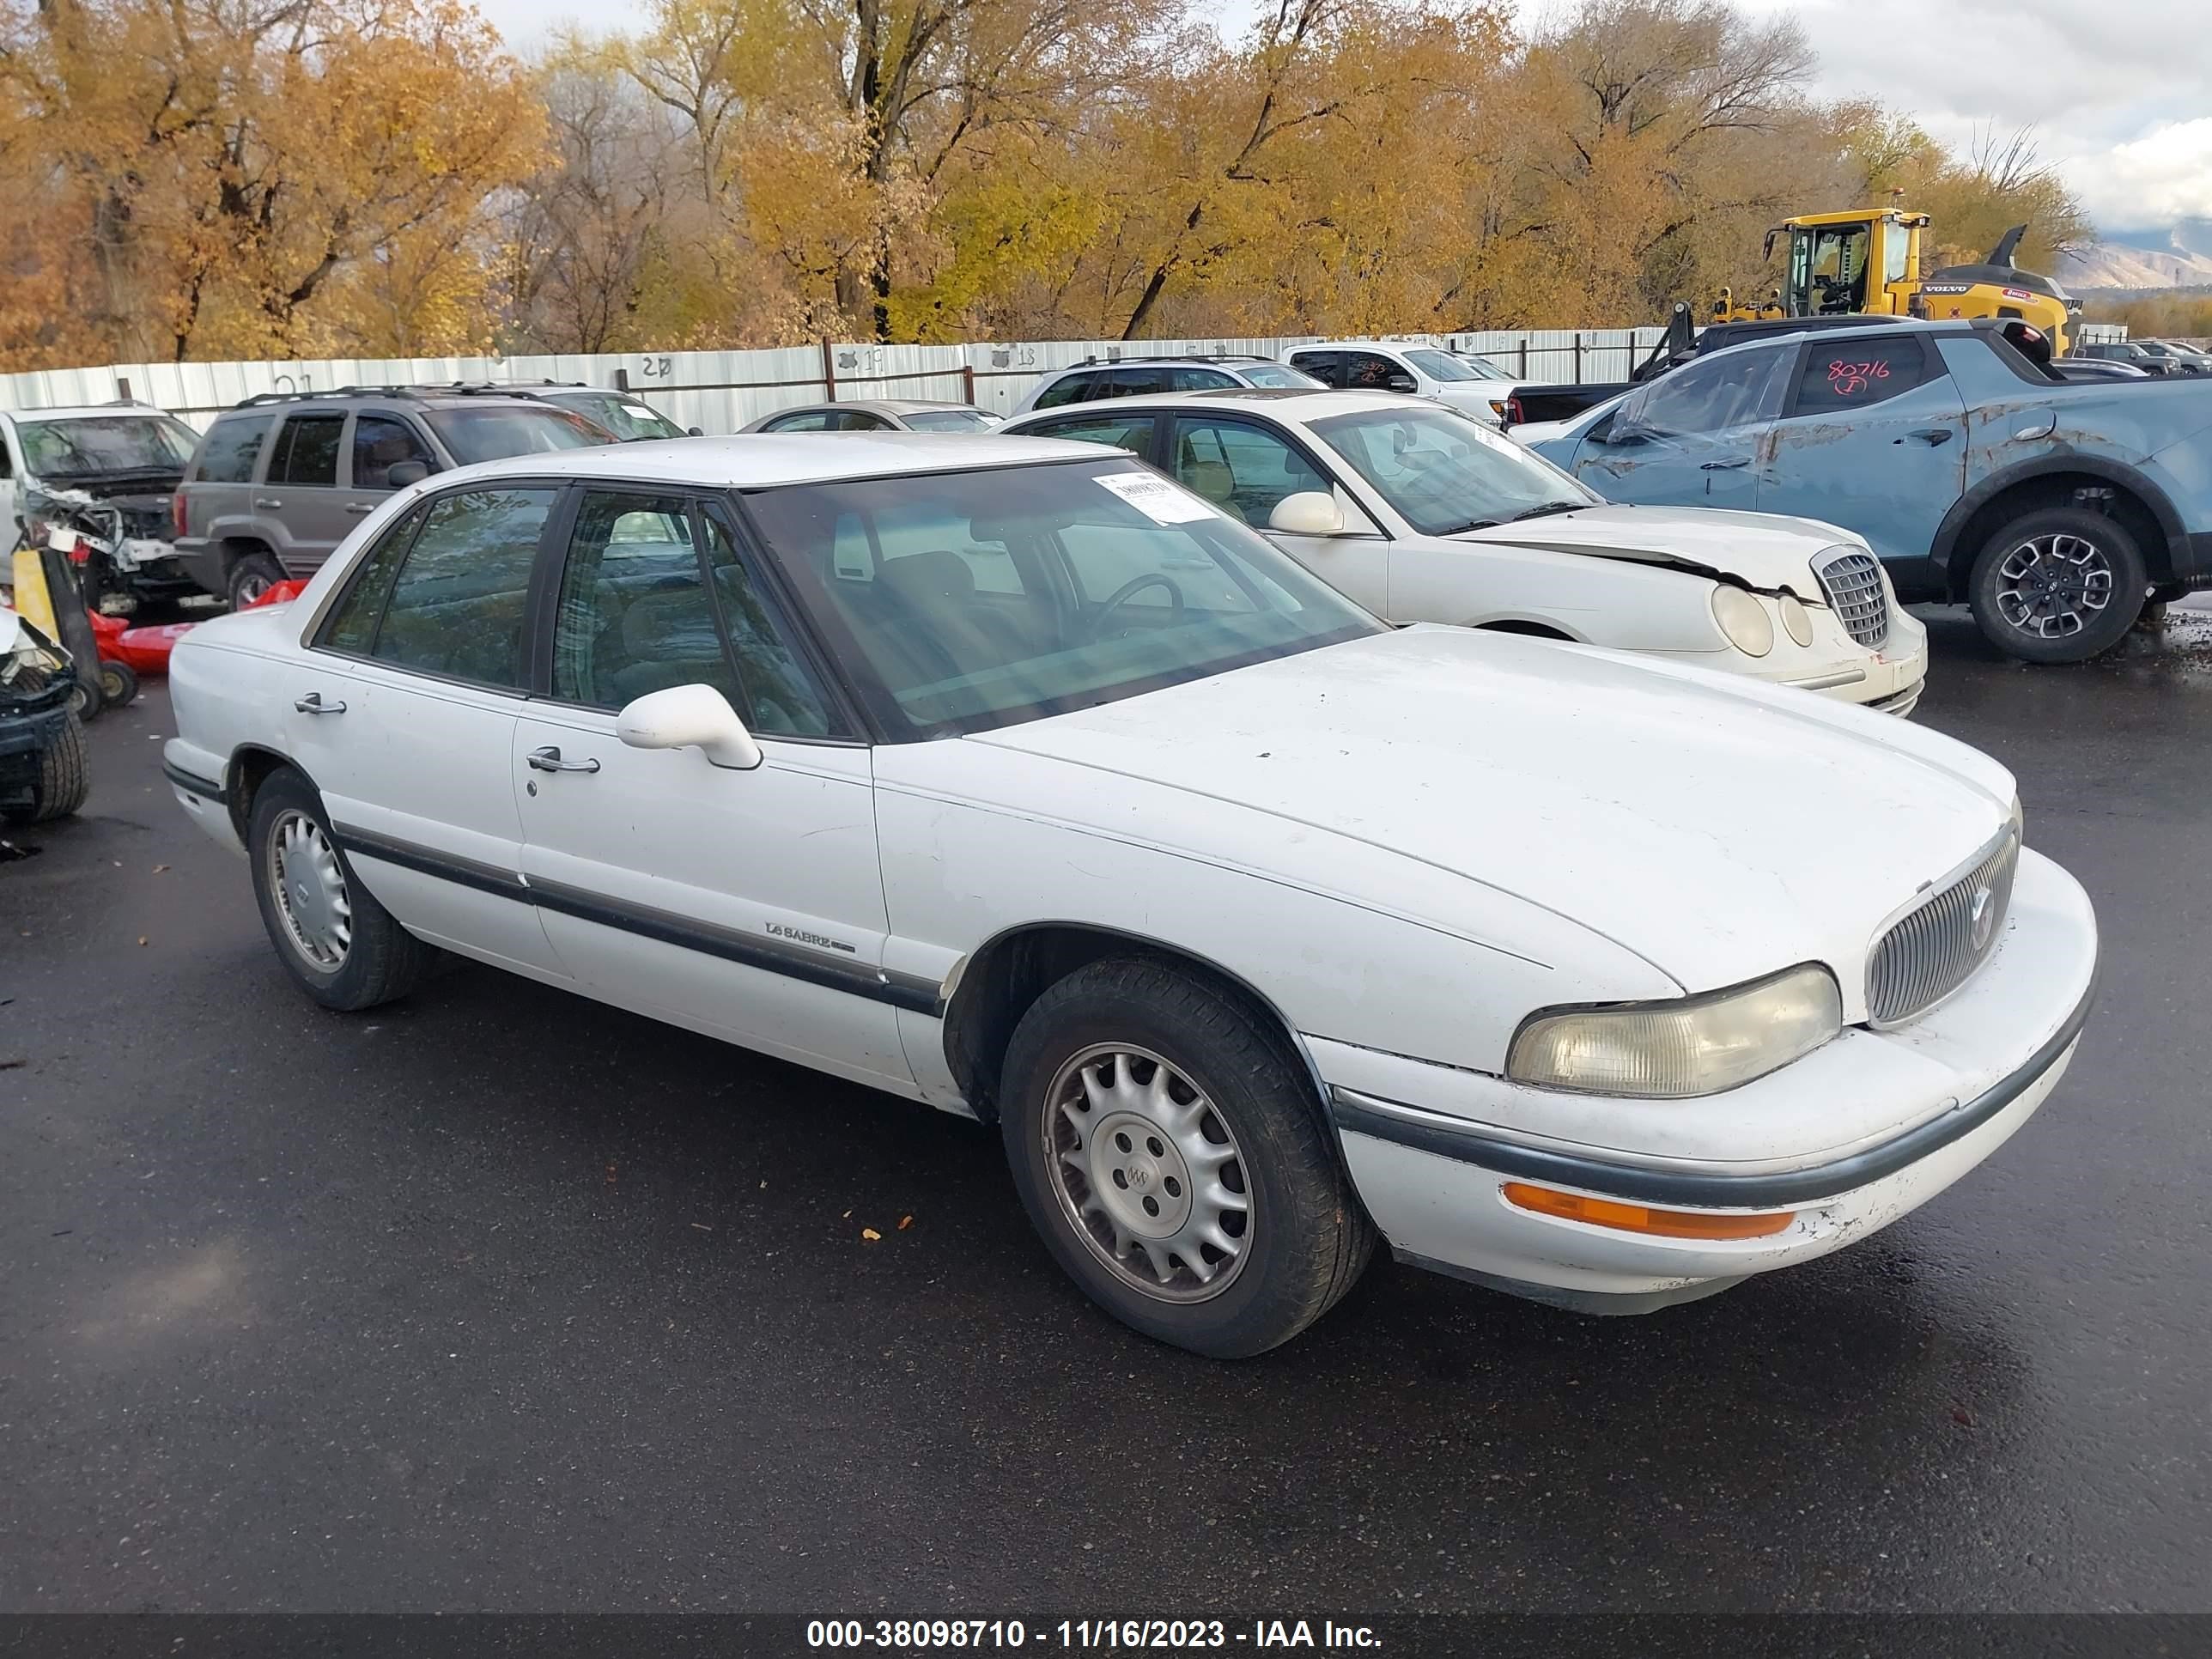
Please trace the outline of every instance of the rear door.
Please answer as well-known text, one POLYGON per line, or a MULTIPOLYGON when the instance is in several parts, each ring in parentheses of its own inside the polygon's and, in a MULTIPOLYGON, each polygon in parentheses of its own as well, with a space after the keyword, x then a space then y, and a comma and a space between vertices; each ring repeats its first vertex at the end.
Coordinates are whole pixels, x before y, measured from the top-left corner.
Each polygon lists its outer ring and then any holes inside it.
POLYGON ((346 510, 350 497, 340 483, 340 468, 349 416, 341 410, 303 410, 285 415, 253 502, 256 518, 264 526, 289 576, 305 577, 320 567, 356 521, 346 510))
POLYGON ((357 564, 313 641, 308 659, 280 690, 287 747, 319 789, 343 849, 372 892, 410 929, 434 942, 541 978, 566 977, 521 881, 521 823, 511 768, 514 735, 532 672, 529 630, 541 544, 561 492, 554 484, 520 483, 459 490, 431 498, 395 524, 357 564))
POLYGON ((1609 501, 1750 510, 1758 500, 1760 442, 1780 407, 1798 349, 1794 343, 1733 350, 1686 364, 1631 394, 1606 424, 1586 436, 1576 457, 1575 472, 1609 501))
POLYGON ((1341 389, 1345 386, 1343 353, 1334 349, 1306 349, 1290 351, 1286 360, 1290 365, 1334 388, 1341 389))
POLYGON ((655 487, 612 485, 578 491, 553 617, 548 696, 532 703, 516 726, 507 769, 526 824, 525 869, 548 933, 586 987, 610 1001, 846 1076, 911 1091, 896 1019, 899 1006, 934 1006, 933 988, 894 989, 881 971, 887 922, 876 844, 870 750, 857 740, 769 591, 742 555, 724 506, 655 487), (698 750, 645 750, 625 746, 614 733, 620 708, 653 691, 690 684, 713 686, 741 715, 767 757, 750 772, 715 767, 698 750))
POLYGON ((1806 341, 1787 405, 1776 422, 1760 468, 1755 505, 1760 511, 1803 515, 1840 525, 1865 538, 1907 586, 1916 586, 1939 526, 1964 491, 1968 456, 1964 398, 1925 335, 1911 331, 1887 339, 1856 336, 1830 343, 1816 334, 1806 341))

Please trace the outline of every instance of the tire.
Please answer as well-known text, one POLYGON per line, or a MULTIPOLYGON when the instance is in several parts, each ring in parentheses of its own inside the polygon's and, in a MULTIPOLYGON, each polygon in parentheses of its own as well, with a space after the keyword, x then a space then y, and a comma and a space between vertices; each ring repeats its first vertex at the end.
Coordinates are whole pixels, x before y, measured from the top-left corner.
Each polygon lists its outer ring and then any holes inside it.
POLYGON ((59 739, 39 754, 38 774, 28 803, 7 809, 3 816, 10 823, 45 823, 75 814, 82 806, 88 792, 88 769, 86 741, 81 721, 73 715, 64 720, 59 739))
POLYGON ((242 611, 270 586, 286 579, 283 568, 272 554, 262 552, 245 556, 234 563, 226 580, 229 605, 233 611, 242 611))
POLYGON ((1020 1019, 1003 1064, 1000 1121, 1015 1186, 1053 1257, 1096 1304, 1142 1334, 1216 1359, 1252 1357, 1291 1339, 1324 1314, 1354 1284, 1372 1251, 1374 1231, 1340 1165, 1309 1079, 1278 1030, 1207 980, 1158 959, 1119 957, 1083 967, 1047 989, 1020 1019), (1229 1252, 1198 1237, 1206 1225, 1229 1252))
POLYGON ((80 677, 70 698, 70 711, 80 723, 88 725, 97 720, 107 706, 99 687, 87 684, 80 677))
POLYGON ((254 797, 246 842, 257 902, 277 956, 296 982, 323 1006, 348 1012, 370 1008, 407 994, 434 964, 438 952, 406 932, 366 889, 337 847, 318 793, 302 775, 287 769, 268 777, 254 797), (280 893, 276 884, 280 868, 289 879, 289 891, 280 893))
POLYGON ((136 672, 127 663, 102 658, 98 664, 100 682, 103 708, 119 708, 131 703, 139 693, 139 681, 136 672))
POLYGON ((1969 582, 1969 601, 1977 625, 1997 650, 2025 662, 2051 664, 2087 661, 2114 647, 2126 636, 2146 603, 2148 584, 2143 556, 2124 526, 2112 518, 2069 506, 2032 511, 2004 526, 1981 550, 1969 582))

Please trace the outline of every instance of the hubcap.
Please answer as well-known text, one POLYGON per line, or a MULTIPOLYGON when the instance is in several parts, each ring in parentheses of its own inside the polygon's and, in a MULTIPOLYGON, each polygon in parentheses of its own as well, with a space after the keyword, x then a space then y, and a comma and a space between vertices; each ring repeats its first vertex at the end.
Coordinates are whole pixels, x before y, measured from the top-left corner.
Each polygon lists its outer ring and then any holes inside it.
POLYGON ((301 956, 317 969, 329 973, 344 965, 352 929, 352 910, 344 876, 333 846, 318 823, 301 811, 287 810, 275 822, 269 845, 269 878, 289 941, 301 956))
POLYGON ((1206 1096, 1177 1069, 1149 1050, 1118 1043, 1085 1049, 1061 1066, 1042 1103, 1044 1139, 1054 1185, 1065 1213, 1090 1250, 1122 1281, 1158 1300, 1195 1303, 1222 1293, 1242 1268, 1250 1240, 1254 1202, 1234 1134, 1206 1096))
POLYGON ((2008 551, 1999 566, 1998 608, 2007 623, 2022 631, 2050 640, 2081 634, 2106 608, 2114 591, 2114 573, 2106 555, 2094 542, 2069 533, 2054 532, 2021 542, 2008 551))

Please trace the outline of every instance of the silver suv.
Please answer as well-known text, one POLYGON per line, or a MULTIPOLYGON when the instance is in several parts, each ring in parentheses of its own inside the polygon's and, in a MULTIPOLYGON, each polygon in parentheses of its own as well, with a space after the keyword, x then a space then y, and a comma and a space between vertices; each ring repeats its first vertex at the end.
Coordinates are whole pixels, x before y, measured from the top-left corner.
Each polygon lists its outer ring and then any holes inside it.
POLYGON ((1157 396, 1171 392, 1221 391, 1241 387, 1306 390, 1325 389, 1322 382, 1299 370, 1258 356, 1224 355, 1138 357, 1112 361, 1093 358, 1067 368, 1047 374, 1033 385, 1016 406, 1015 413, 1128 396, 1157 396))
POLYGON ((608 430, 572 410, 497 388, 387 387, 260 395, 219 415, 198 443, 174 500, 177 550, 197 584, 238 607, 258 598, 276 581, 310 575, 386 494, 450 467, 534 453, 593 446, 613 441, 608 430))

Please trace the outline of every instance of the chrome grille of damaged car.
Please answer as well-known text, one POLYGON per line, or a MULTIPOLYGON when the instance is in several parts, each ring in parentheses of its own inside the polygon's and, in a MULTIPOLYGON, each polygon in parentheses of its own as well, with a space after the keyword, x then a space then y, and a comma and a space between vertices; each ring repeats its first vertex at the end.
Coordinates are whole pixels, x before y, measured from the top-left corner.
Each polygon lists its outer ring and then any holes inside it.
POLYGON ((2008 912, 2021 843, 2016 830, 2008 826, 2001 839, 1963 874, 1929 896, 1888 928, 1874 948, 1867 971, 1867 1002, 1869 1021, 1878 1026, 1892 1026, 1909 1020, 1958 989, 1986 959, 2002 933, 2008 912))
POLYGON ((1886 641, 1890 627, 1888 602, 1878 562, 1869 553, 1848 550, 1819 565, 1815 571, 1831 606, 1855 641, 1871 649, 1878 649, 1886 641))

